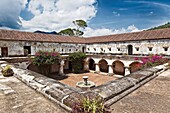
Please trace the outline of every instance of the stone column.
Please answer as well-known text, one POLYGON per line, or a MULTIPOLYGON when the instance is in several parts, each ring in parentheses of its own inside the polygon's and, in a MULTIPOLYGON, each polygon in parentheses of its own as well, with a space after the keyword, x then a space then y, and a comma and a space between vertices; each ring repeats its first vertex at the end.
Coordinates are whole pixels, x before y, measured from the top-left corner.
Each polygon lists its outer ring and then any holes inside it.
POLYGON ((84 71, 89 71, 89 62, 88 61, 84 61, 84 71))
POLYGON ((61 60, 60 63, 59 73, 60 75, 64 75, 64 60, 61 60))
POLYGON ((107 65, 109 66, 108 69, 108 75, 110 76, 114 75, 113 70, 113 69, 112 65, 107 65))
POLYGON ((125 74, 124 75, 126 76, 130 74, 130 72, 129 67, 125 67, 125 74))
POLYGON ((99 64, 96 63, 95 66, 95 72, 98 73, 100 72, 99 64))

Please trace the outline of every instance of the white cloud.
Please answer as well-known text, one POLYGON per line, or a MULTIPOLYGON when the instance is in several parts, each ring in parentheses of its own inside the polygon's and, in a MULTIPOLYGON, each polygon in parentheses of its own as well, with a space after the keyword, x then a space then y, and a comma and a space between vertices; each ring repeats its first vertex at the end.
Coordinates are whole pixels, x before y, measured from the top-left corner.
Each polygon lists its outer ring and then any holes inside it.
POLYGON ((85 32, 84 37, 97 36, 107 35, 116 34, 126 33, 130 32, 134 32, 141 31, 136 27, 134 26, 136 25, 131 25, 126 28, 116 29, 115 30, 104 28, 99 29, 95 29, 89 28, 89 27, 85 29, 84 34, 85 32))
POLYGON ((34 17, 30 20, 28 21, 22 20, 23 25, 23 29, 30 30, 36 29, 43 30, 54 30, 58 31, 65 28, 73 26, 72 21, 78 19, 82 19, 86 21, 90 20, 91 18, 95 17, 97 10, 96 10, 94 5, 93 4, 97 1, 93 0, 31 0, 29 4, 28 9, 30 12, 34 14, 34 17))
POLYGON ((4 26, 14 28, 20 28, 20 24, 21 24, 19 17, 22 7, 20 3, 16 0, 1 0, 0 5, 0 26, 4 26))
POLYGON ((131 32, 136 32, 140 31, 135 25, 131 25, 129 26, 128 26, 127 30, 131 32))

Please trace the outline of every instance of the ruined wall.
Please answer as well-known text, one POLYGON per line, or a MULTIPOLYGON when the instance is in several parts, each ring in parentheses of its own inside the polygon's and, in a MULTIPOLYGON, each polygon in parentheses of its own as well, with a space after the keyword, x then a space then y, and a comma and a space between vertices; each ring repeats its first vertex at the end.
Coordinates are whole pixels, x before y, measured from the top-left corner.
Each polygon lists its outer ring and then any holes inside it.
MULTIPOLYGON (((82 51, 84 45, 82 44, 77 44, 61 43, 55 43, 39 42, 35 42, 19 41, 0 41, 0 47, 7 47, 8 49, 8 56, 19 56, 24 55, 24 46, 30 46, 31 48, 31 55, 35 55, 36 52, 40 50, 45 51, 56 51, 62 54, 75 52, 76 51, 82 51)), ((1 48, 0 51, 0 56, 2 56, 1 53, 1 48)))
POLYGON ((170 40, 166 39, 168 40, 163 39, 165 40, 153 40, 137 41, 120 42, 98 43, 92 44, 87 44, 86 47, 86 52, 89 53, 105 53, 118 54, 125 53, 123 54, 128 54, 128 45, 132 45, 133 50, 132 53, 135 54, 161 54, 170 55, 170 40))

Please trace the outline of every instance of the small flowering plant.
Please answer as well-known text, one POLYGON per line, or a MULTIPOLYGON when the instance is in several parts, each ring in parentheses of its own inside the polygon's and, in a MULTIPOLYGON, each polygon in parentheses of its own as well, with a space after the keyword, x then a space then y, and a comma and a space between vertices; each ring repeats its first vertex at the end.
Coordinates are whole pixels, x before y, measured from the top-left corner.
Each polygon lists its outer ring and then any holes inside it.
POLYGON ((74 103, 73 102, 72 109, 71 113, 111 113, 111 112, 110 108, 104 105, 104 100, 103 100, 98 97, 87 97, 83 98, 82 100, 82 98, 78 101, 74 103))
POLYGON ((59 61, 60 54, 57 52, 48 52, 40 51, 36 53, 34 59, 33 60, 33 64, 36 65, 41 66, 39 65, 48 64, 52 64, 57 63, 58 59, 59 61))
POLYGON ((163 56, 157 55, 151 55, 151 56, 140 58, 135 58, 135 60, 140 60, 143 62, 136 64, 136 68, 140 69, 147 68, 159 65, 163 64, 168 62, 168 59, 161 57, 163 56))

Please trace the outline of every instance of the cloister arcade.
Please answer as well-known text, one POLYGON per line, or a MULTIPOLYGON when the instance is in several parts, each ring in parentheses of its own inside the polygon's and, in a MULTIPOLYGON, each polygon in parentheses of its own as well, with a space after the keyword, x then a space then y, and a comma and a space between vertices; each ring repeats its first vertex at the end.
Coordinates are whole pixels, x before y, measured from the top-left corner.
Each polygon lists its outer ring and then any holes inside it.
MULTIPOLYGON (((115 75, 113 74, 122 75, 124 76, 136 71, 136 68, 135 68, 138 63, 140 63, 140 61, 128 60, 115 59, 103 58, 87 57, 84 61, 83 66, 84 64, 83 69, 85 71, 90 71, 90 70, 97 73, 104 73, 110 75, 115 75)), ((52 66, 54 71, 52 72, 57 72, 61 74, 65 74, 71 72, 72 68, 72 63, 68 60, 64 59, 60 61, 60 65, 58 64, 59 65, 54 65, 52 66)), ((30 69, 34 71, 37 70, 35 66, 31 64, 28 67, 28 69, 30 69)))
POLYGON ((84 70, 88 71, 91 70, 92 70, 99 73, 101 72, 106 73, 110 75, 116 74, 121 75, 127 75, 131 73, 132 72, 136 71, 135 68, 136 64, 137 64, 141 61, 127 60, 115 59, 99 58, 97 58, 89 57, 85 59, 84 62, 84 70))

